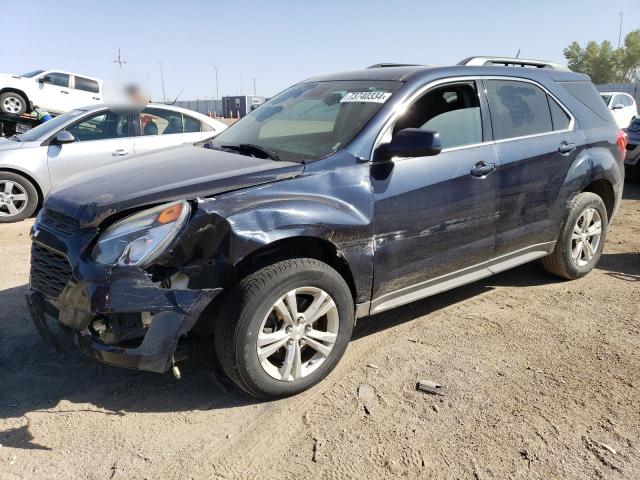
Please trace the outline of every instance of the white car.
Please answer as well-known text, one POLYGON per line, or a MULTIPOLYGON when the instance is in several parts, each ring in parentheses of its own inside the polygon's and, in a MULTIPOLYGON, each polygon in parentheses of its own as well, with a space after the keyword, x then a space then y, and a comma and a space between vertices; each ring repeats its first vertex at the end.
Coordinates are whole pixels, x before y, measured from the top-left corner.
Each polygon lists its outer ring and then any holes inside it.
POLYGON ((14 114, 20 114, 30 111, 32 107, 36 105, 53 113, 63 113, 71 110, 89 105, 99 104, 103 102, 103 81, 85 76, 59 70, 37 70, 22 75, 0 74, 0 110, 5 113, 14 114))
POLYGON ((134 160, 139 155, 164 148, 186 143, 195 143, 212 137, 227 128, 226 124, 193 111, 177 107, 159 104, 150 104, 141 111, 130 108, 109 108, 103 105, 76 109, 59 116, 24 133, 7 139, 0 139, 0 223, 16 222, 29 217, 38 207, 52 186, 71 176, 107 165, 134 160))
POLYGON ((638 112, 636 102, 632 96, 626 93, 620 92, 600 92, 601 97, 607 106, 611 111, 618 125, 622 129, 627 129, 634 118, 638 116, 638 112))

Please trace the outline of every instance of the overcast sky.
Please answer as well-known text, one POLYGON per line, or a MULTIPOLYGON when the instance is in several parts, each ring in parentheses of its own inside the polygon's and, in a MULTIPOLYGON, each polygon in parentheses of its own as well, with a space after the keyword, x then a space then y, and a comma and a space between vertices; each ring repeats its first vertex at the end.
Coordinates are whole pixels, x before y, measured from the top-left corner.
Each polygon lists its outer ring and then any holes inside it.
POLYGON ((277 1, 146 1, 142 0, 60 1, 2 0, 2 18, 7 17, 10 3, 20 4, 10 21, 0 21, 0 73, 22 73, 39 68, 58 68, 97 77, 113 84, 120 80, 138 80, 158 101, 162 96, 159 61, 163 64, 166 95, 172 99, 183 89, 180 99, 213 98, 216 94, 215 76, 210 61, 217 65, 220 95, 253 94, 254 77, 258 95, 270 96, 298 81, 316 74, 361 68, 377 62, 400 62, 438 65, 456 63, 466 56, 486 54, 514 56, 521 48, 521 57, 540 58, 564 62, 562 49, 571 42, 608 39, 617 47, 620 11, 624 11, 623 33, 640 28, 640 0, 600 1, 593 0, 429 1, 321 0, 277 1), (114 61, 119 48, 126 63, 121 69, 114 61))

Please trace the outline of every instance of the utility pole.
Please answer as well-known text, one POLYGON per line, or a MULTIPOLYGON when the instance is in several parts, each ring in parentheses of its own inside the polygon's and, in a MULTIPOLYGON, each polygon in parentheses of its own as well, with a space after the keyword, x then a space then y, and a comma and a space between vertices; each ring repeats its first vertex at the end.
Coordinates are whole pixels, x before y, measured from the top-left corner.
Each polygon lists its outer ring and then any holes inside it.
POLYGON ((120 68, 122 68, 123 64, 124 64, 128 63, 124 60, 122 58, 120 49, 118 49, 118 54, 116 59, 112 61, 115 63, 118 63, 120 68))
POLYGON ((218 70, 216 65, 211 61, 208 62, 211 64, 215 71, 216 89, 216 95, 214 103, 214 117, 216 117, 216 104, 219 98, 218 74, 218 70))
POLYGON ((163 70, 163 66, 162 62, 159 62, 160 69, 161 75, 162 87, 163 99, 163 103, 166 103, 165 86, 164 81, 163 70))
POLYGON ((623 15, 623 11, 621 11, 619 12, 620 20, 619 30, 618 49, 622 48, 621 47, 621 37, 622 33, 623 15))
POLYGON ((240 96, 243 96, 243 82, 242 71, 240 74, 240 96))
POLYGON ((253 78, 253 84, 254 96, 257 96, 256 89, 256 80, 257 79, 253 78))

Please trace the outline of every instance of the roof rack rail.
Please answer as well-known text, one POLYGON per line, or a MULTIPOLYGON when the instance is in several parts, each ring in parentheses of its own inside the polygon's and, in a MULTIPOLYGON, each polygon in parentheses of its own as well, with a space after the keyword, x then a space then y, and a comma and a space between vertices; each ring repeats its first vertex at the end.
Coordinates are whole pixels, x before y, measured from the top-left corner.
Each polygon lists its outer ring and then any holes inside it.
POLYGON ((369 69, 380 68, 401 67, 418 66, 422 66, 418 64, 395 63, 394 63, 377 63, 366 68, 369 69))
POLYGON ((506 66, 527 67, 569 71, 571 70, 567 67, 558 63, 544 60, 527 59, 506 57, 477 56, 473 56, 464 59, 458 63, 458 65, 473 66, 488 66, 492 65, 497 66, 506 66))

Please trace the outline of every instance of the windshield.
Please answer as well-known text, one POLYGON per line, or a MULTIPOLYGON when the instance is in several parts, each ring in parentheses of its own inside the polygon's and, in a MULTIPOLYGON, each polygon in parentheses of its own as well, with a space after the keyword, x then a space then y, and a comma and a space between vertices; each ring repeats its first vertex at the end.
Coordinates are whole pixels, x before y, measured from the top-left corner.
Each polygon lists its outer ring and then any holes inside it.
POLYGON ((21 77, 30 78, 35 76, 39 74, 44 72, 44 70, 37 70, 29 72, 20 75, 21 77))
POLYGON ((608 106, 612 97, 612 94, 601 94, 601 97, 606 105, 608 106))
POLYGON ((403 83, 394 81, 329 81, 298 84, 281 93, 217 136, 210 145, 214 148, 230 149, 237 152, 255 156, 301 162, 322 158, 335 152, 346 145, 364 126, 389 98, 403 83))
POLYGON ((46 122, 31 129, 24 133, 17 136, 17 139, 22 142, 36 141, 53 133, 61 126, 67 122, 73 117, 77 116, 85 112, 81 110, 75 110, 56 117, 46 122))

